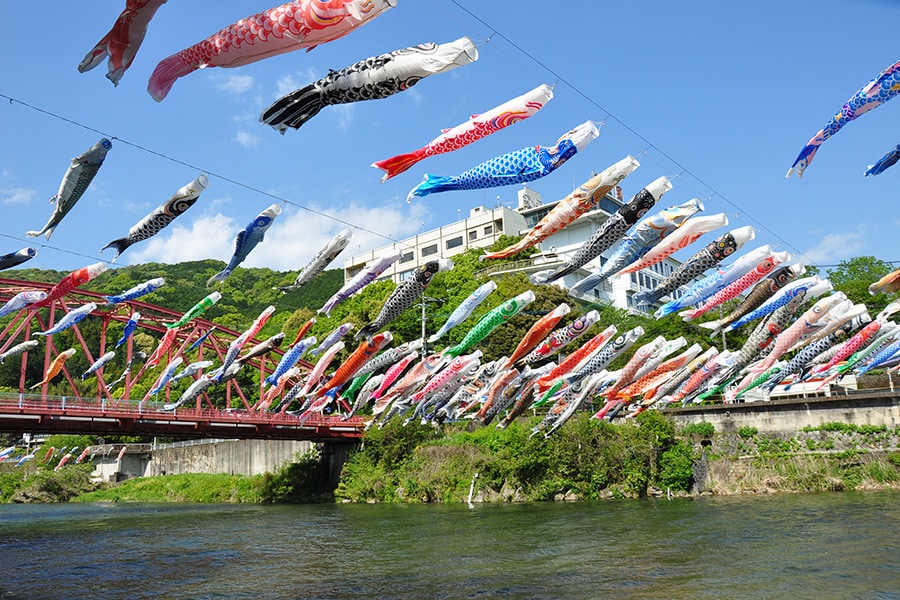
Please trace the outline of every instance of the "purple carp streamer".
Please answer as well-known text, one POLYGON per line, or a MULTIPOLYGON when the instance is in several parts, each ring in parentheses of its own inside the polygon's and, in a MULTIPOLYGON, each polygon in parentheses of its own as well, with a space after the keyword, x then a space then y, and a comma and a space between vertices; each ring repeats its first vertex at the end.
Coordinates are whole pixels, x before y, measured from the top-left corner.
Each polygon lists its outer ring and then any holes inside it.
POLYGON ((840 130, 843 126, 900 94, 900 59, 882 72, 854 94, 843 106, 837 114, 817 133, 810 140, 800 153, 792 166, 785 175, 788 179, 795 171, 799 179, 810 164, 821 144, 840 130))
POLYGON ((261 113, 260 121, 283 133, 289 128, 298 129, 322 110, 325 106, 386 98, 411 88, 424 78, 434 74, 443 73, 478 60, 477 48, 468 37, 444 44, 427 43, 368 58, 337 71, 332 70, 326 76, 311 84, 293 91, 281 97, 261 113))

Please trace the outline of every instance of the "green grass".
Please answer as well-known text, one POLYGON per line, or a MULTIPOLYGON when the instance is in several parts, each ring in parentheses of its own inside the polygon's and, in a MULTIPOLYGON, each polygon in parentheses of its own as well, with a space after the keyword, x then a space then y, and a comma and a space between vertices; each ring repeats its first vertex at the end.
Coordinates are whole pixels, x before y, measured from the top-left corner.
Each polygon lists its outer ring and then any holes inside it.
POLYGON ((108 488, 80 495, 71 500, 78 502, 185 502, 208 503, 258 503, 262 501, 262 476, 250 477, 225 474, 181 474, 131 479, 108 488))

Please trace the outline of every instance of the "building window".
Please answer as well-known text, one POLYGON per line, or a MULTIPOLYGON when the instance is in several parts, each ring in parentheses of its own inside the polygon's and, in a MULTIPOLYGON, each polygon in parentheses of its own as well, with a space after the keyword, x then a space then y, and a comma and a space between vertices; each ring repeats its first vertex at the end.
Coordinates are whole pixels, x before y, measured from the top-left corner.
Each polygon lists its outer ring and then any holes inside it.
POLYGON ((448 240, 445 242, 447 250, 454 248, 459 247, 463 245, 463 240, 462 236, 459 236, 448 240))
POLYGON ((413 251, 409 251, 403 253, 400 258, 400 263, 410 262, 410 261, 414 260, 414 253, 413 251))
POLYGON ((493 234, 493 227, 492 225, 488 225, 484 227, 484 234, 485 236, 489 236, 493 234))
POLYGON ((468 239, 470 242, 476 240, 478 236, 477 234, 477 230, 470 230, 468 233, 468 239))
POLYGON ((437 244, 433 244, 422 248, 420 252, 422 257, 429 256, 438 253, 438 248, 437 244))
POLYGON ((398 278, 400 282, 405 281, 411 278, 415 272, 417 270, 413 269, 412 269, 405 271, 398 274, 398 278))

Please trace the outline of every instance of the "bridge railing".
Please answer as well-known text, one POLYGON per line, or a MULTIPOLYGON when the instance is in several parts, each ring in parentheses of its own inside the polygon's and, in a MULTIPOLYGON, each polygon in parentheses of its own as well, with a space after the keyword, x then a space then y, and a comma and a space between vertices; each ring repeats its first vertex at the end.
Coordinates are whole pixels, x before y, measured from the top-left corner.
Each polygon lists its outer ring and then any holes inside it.
MULTIPOLYGON (((104 398, 82 398, 8 392, 0 392, 0 412, 6 413, 15 412, 32 414, 101 416, 123 418, 139 418, 146 417, 180 419, 214 419, 218 421, 230 421, 238 423, 256 423, 297 425, 302 422, 298 416, 284 413, 250 412, 240 409, 180 408, 167 411, 163 409, 164 403, 137 400, 109 402, 104 398)), ((361 427, 363 419, 357 418, 343 420, 341 416, 317 415, 307 419, 301 423, 310 426, 328 426, 361 427)))

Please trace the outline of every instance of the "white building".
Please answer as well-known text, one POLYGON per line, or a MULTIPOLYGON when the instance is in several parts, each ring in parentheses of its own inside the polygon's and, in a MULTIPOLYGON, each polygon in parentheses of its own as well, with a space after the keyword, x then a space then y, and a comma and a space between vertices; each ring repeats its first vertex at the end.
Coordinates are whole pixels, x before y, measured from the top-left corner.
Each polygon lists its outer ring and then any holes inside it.
MULTIPOLYGON (((399 251, 402 257, 381 276, 399 282, 410 276, 418 266, 436 258, 448 258, 472 248, 486 248, 492 245, 500 235, 522 235, 542 219, 559 201, 543 204, 539 193, 524 186, 519 190, 516 210, 501 206, 493 209, 481 206, 471 209, 468 217, 395 243, 383 246, 371 251, 345 259, 344 270, 345 281, 382 256, 399 251)), ((507 273, 520 272, 530 274, 560 266, 598 229, 607 218, 623 205, 621 190, 617 189, 617 196, 609 195, 602 200, 598 208, 584 215, 560 231, 550 236, 538 245, 540 252, 523 260, 492 265, 488 261, 479 275, 500 276, 507 273)), ((639 310, 633 305, 632 297, 637 291, 653 289, 679 265, 678 261, 669 258, 648 269, 637 273, 610 278, 587 296, 577 296, 582 300, 604 303, 628 310, 639 310)), ((603 256, 554 283, 568 289, 602 265, 616 245, 601 255, 603 256)), ((653 312, 649 307, 643 307, 641 312, 653 312)))

